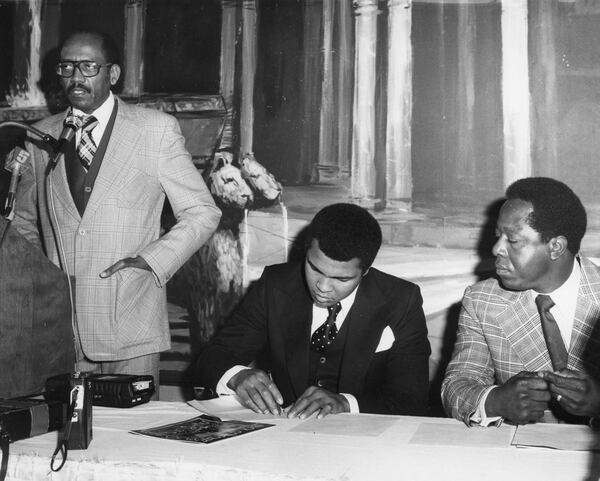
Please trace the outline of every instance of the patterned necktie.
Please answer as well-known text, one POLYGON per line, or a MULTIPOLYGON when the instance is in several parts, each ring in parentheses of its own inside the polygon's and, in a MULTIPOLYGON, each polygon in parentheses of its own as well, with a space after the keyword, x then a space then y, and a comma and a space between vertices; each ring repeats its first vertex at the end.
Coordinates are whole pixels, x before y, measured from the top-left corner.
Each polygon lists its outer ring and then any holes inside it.
POLYGON ((77 147, 77 152, 79 160, 86 172, 88 171, 97 148, 96 144, 93 139, 91 133, 98 123, 97 119, 93 116, 89 116, 83 122, 80 141, 77 147))
POLYGON ((328 318, 323 324, 316 329, 311 338, 311 347, 318 352, 323 352, 334 340, 337 335, 337 328, 335 324, 337 314, 338 314, 341 309, 341 305, 338 301, 336 305, 328 307, 328 318))
POLYGON ((540 316, 542 328, 553 367, 554 370, 560 370, 567 367, 567 362, 568 354, 561 336, 559 328, 550 310, 555 305, 550 296, 544 295, 538 295, 535 300, 540 316))

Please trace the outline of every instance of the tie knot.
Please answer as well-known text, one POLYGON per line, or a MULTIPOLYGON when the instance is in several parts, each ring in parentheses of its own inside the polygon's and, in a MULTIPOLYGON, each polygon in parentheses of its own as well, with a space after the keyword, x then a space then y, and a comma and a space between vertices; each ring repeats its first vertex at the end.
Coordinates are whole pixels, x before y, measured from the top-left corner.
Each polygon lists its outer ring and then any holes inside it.
POLYGON ((537 306, 540 311, 544 312, 548 312, 555 304, 551 297, 547 295, 538 295, 535 300, 537 306))
POLYGON ((95 116, 91 115, 87 116, 82 119, 82 130, 87 131, 89 131, 93 129, 98 123, 98 121, 95 116))

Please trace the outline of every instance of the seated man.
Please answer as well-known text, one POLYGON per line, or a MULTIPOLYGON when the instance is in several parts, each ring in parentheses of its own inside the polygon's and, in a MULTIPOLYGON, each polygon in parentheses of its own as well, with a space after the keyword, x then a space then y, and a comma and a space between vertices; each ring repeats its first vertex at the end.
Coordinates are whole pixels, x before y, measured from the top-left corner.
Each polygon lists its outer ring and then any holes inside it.
POLYGON ((201 385, 213 389, 219 394, 236 394, 243 405, 257 412, 279 414, 285 405, 288 417, 307 417, 315 413, 318 417, 341 412, 359 412, 422 415, 427 414, 429 344, 420 291, 416 285, 370 267, 381 245, 381 230, 376 220, 364 209, 355 205, 342 203, 328 206, 318 212, 308 228, 307 251, 303 262, 292 262, 267 267, 222 328, 201 352, 194 367, 196 379, 201 385))
POLYGON ((579 199, 567 185, 553 179, 539 177, 521 179, 509 186, 497 223, 497 240, 492 250, 496 258, 496 278, 488 279, 467 288, 463 298, 455 348, 442 385, 442 400, 447 413, 468 424, 488 425, 499 422, 504 418, 518 424, 540 421, 588 422, 588 417, 600 415, 600 341, 597 330, 600 326, 600 269, 585 257, 577 255, 586 229, 586 212, 579 199))

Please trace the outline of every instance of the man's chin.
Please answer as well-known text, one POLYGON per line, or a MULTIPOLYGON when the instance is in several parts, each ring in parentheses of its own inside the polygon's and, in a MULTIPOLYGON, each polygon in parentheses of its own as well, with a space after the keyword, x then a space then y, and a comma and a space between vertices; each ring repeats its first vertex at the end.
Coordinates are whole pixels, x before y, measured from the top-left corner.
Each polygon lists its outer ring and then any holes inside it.
POLYGON ((519 291, 526 290, 517 280, 509 278, 498 276, 499 281, 503 288, 507 290, 515 291, 519 291))

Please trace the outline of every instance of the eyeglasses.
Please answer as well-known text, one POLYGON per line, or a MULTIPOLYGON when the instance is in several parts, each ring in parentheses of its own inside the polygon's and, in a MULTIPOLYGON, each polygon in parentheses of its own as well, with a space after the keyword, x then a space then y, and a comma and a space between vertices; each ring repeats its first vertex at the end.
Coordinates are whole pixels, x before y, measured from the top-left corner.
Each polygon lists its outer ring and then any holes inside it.
POLYGON ((58 63, 55 70, 58 75, 65 78, 69 78, 73 76, 77 67, 84 77, 95 77, 103 66, 107 67, 113 65, 112 63, 102 64, 92 61, 84 60, 82 61, 64 61, 58 63))

